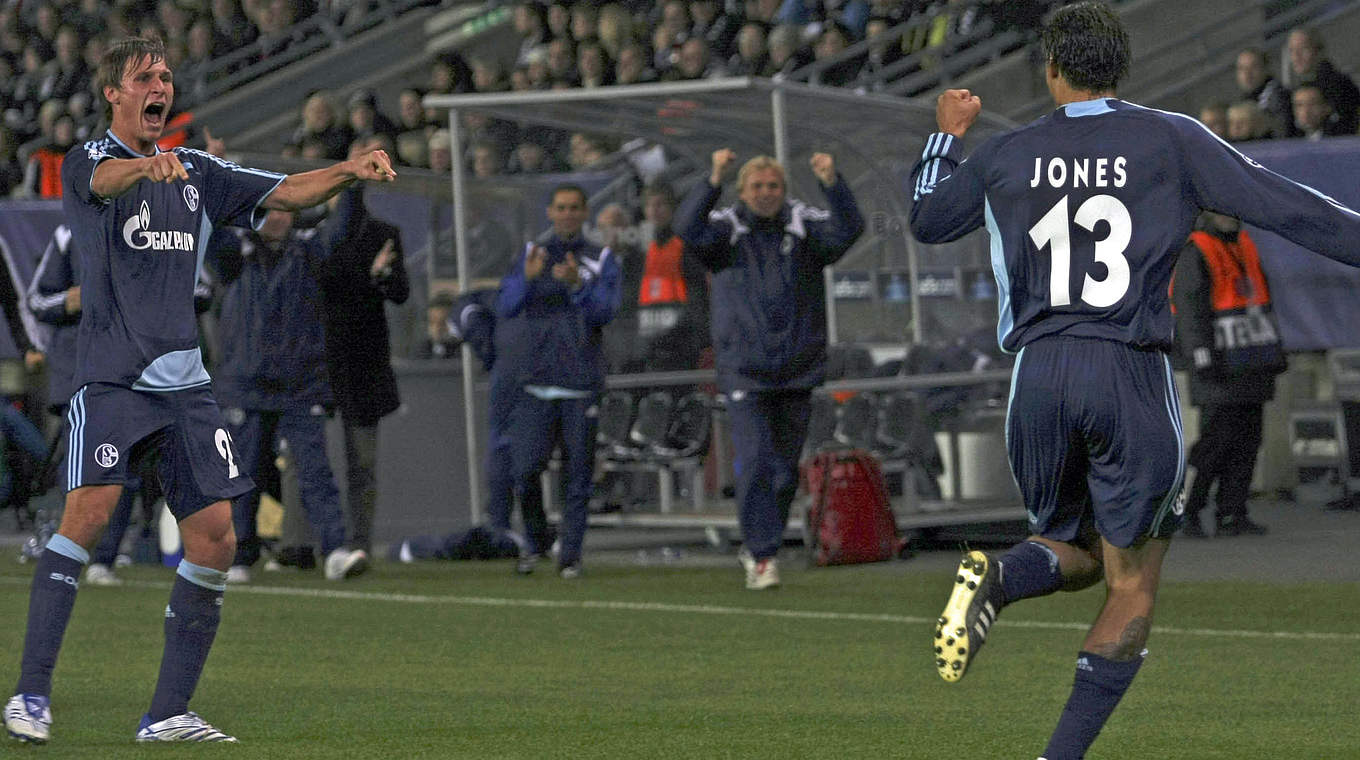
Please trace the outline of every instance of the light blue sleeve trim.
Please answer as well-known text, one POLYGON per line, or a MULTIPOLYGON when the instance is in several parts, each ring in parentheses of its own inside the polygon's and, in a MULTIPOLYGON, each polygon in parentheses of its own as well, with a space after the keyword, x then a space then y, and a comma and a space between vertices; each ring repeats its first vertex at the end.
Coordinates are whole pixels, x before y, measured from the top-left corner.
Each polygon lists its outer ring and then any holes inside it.
POLYGON ((53 551, 76 561, 83 565, 89 563, 89 552, 85 549, 61 534, 54 534, 49 540, 45 550, 53 551))
MULTIPOLYGON (((251 230, 258 231, 263 225, 269 209, 264 208, 263 204, 278 188, 286 179, 286 175, 278 175, 279 179, 269 191, 263 194, 252 211, 250 220, 251 230)), ((268 173, 259 172, 262 174, 268 175, 268 173)))
POLYGON ((227 573, 222 571, 197 565, 181 558, 177 571, 177 575, 198 586, 214 591, 223 592, 226 588, 227 573))

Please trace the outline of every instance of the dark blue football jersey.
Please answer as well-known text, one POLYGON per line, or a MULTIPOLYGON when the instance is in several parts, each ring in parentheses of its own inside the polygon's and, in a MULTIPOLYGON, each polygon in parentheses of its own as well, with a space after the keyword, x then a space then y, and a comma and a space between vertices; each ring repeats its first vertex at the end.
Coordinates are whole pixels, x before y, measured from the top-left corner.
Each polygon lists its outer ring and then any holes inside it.
POLYGON ((240 167, 201 151, 182 148, 174 149, 189 178, 161 184, 142 180, 114 200, 97 197, 90 188, 95 169, 103 160, 143 158, 109 132, 103 138, 72 147, 62 162, 63 208, 83 261, 82 314, 77 342, 76 388, 91 382, 110 383, 139 390, 171 391, 209 383, 199 348, 193 293, 211 232, 216 225, 258 226, 266 212, 259 206, 285 175, 240 167))
POLYGON ((1141 347, 1171 348, 1174 325, 1167 289, 1178 256, 1201 209, 1224 213, 1273 232, 1335 260, 1360 267, 1360 215, 1316 191, 1266 169, 1222 141, 1194 119, 1109 98, 1069 104, 1024 127, 989 139, 964 160, 961 142, 944 132, 931 135, 913 172, 914 192, 910 223, 916 238, 927 243, 949 242, 985 224, 991 239, 991 261, 999 292, 998 340, 1011 353, 1042 336, 1059 334, 1110 339, 1141 347))

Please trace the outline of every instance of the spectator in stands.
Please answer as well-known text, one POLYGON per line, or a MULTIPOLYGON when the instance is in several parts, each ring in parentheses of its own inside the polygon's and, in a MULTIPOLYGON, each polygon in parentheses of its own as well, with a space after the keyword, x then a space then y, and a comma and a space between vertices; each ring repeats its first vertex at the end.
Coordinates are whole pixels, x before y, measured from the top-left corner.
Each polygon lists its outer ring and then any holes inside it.
POLYGON ((212 0, 210 17, 212 21, 216 40, 215 47, 220 50, 229 51, 240 49, 253 42, 258 34, 257 30, 247 21, 239 0, 212 0))
POLYGON ((802 43, 799 29, 795 26, 784 24, 775 27, 768 37, 767 45, 769 54, 769 59, 763 76, 774 78, 786 76, 809 61, 809 57, 802 43))
POLYGON ((301 38, 301 31, 295 24, 299 16, 298 0, 270 0, 262 5, 256 23, 259 30, 259 35, 255 43, 257 47, 256 61, 263 61, 280 54, 301 38))
POLYGON ((520 40, 518 51, 515 60, 516 65, 527 64, 530 51, 547 42, 547 30, 541 5, 531 0, 523 0, 515 5, 513 19, 514 29, 520 40))
POLYGON ((22 185, 24 172, 18 162, 16 155, 17 146, 14 133, 8 126, 0 125, 0 197, 7 197, 22 185))
MULTIPOLYGON (((431 63, 426 94, 458 94, 473 91, 471 70, 461 55, 452 52, 441 55, 431 63)), ((426 121, 442 124, 447 117, 446 113, 438 113, 431 110, 426 112, 426 121)))
POLYGON ((427 146, 428 168, 433 172, 440 174, 449 174, 452 169, 452 156, 450 134, 447 130, 439 129, 430 135, 427 146))
POLYGON ((744 0, 744 17, 746 21, 757 21, 764 24, 769 28, 773 28, 777 24, 775 17, 783 0, 744 0))
POLYGON ((61 13, 57 6, 44 0, 38 3, 34 13, 34 19, 31 31, 50 48, 55 45, 55 41, 61 22, 61 13))
POLYGON ((509 80, 510 86, 510 90, 514 92, 525 92, 534 90, 533 81, 530 79, 528 65, 517 65, 511 71, 509 80))
POLYGON ((885 33, 894 24, 890 18, 883 16, 875 16, 866 22, 866 37, 869 41, 869 47, 857 76, 857 87, 864 91, 877 90, 883 83, 883 71, 902 58, 901 48, 896 38, 889 38, 885 33))
POLYGON ((75 143, 75 124, 70 115, 63 112, 56 117, 53 123, 51 140, 34 151, 30 156, 24 178, 24 193, 29 197, 48 199, 58 199, 62 197, 61 167, 65 155, 75 143))
POLYGON ((535 90, 543 90, 550 89, 552 85, 552 75, 548 65, 548 50, 546 44, 536 48, 530 53, 526 69, 531 88, 535 90))
POLYGON ((663 78, 668 81, 689 81, 722 76, 723 72, 720 66, 712 64, 707 41, 700 37, 690 37, 680 47, 680 53, 675 65, 663 78))
POLYGON ((1295 125, 1301 136, 1310 141, 1315 141, 1327 136, 1334 136, 1351 134, 1343 131, 1340 122, 1336 118, 1331 104, 1325 97, 1321 89, 1314 84, 1304 84, 1295 89, 1292 95, 1295 125))
POLYGON ((1227 108, 1228 138, 1230 142, 1243 142, 1264 139, 1271 136, 1270 128, 1264 113, 1254 101, 1238 101, 1227 108))
MULTIPOLYGON (((497 365, 509 374, 516 389, 509 413, 515 491, 523 503, 527 494, 539 487, 539 479, 555 446, 562 447, 566 496, 560 530, 559 573, 565 579, 578 578, 593 474, 596 427, 593 411, 602 390, 605 372, 601 330, 613 317, 619 305, 619 265, 609 250, 593 246, 581 233, 588 213, 586 192, 575 185, 560 185, 552 191, 547 211, 553 230, 546 238, 528 243, 502 281, 497 304, 497 365)), ((530 548, 520 569, 527 573, 548 547, 544 541, 546 525, 530 526, 528 514, 525 518, 530 548)))
POLYGON ((623 6, 611 2, 600 9, 596 35, 610 60, 617 60, 623 47, 635 41, 632 17, 623 6))
POLYGON ((1266 57, 1263 50, 1254 47, 1242 50, 1237 57, 1235 67, 1235 78, 1239 94, 1242 99, 1255 102, 1266 117, 1272 137, 1281 138, 1295 135, 1290 93, 1275 79, 1269 75, 1266 57))
POLYGON ((455 357, 460 341, 454 337, 450 329, 450 318, 455 299, 454 295, 448 291, 440 291, 433 294, 428 301, 426 312, 427 320, 426 341, 416 353, 416 358, 433 359, 447 359, 455 357))
POLYGON ((1170 293, 1176 318, 1176 345, 1190 368, 1190 401, 1200 409, 1199 438, 1186 457, 1194 476, 1187 476, 1183 535, 1194 538, 1207 537, 1198 515, 1206 507, 1211 489, 1216 484, 1216 536, 1262 535, 1268 531, 1248 517, 1247 501, 1262 435, 1263 405, 1274 397, 1275 376, 1288 367, 1271 306, 1270 292, 1254 243, 1237 219, 1205 211, 1178 259, 1170 293))
POLYGON ((587 88, 613 84, 613 68, 602 45, 596 40, 592 39, 581 43, 577 49, 577 63, 576 67, 579 79, 579 86, 587 88))
POLYGON ((727 148, 714 151, 709 178, 692 189, 676 214, 675 226, 688 251, 713 273, 711 287, 713 339, 720 391, 727 395, 735 459, 738 504, 744 544, 741 556, 748 590, 766 589, 779 584, 776 559, 798 483, 798 462, 809 422, 812 389, 822 382, 826 358, 826 324, 823 268, 837 261, 859 237, 864 224, 847 183, 837 175, 832 157, 818 152, 811 158, 812 169, 831 205, 829 213, 786 200, 786 173, 781 165, 765 155, 748 160, 737 175, 738 204, 711 215, 735 165, 737 155, 727 148))
POLYGON ((595 4, 584 2, 576 2, 570 8, 570 22, 571 38, 579 44, 596 37, 598 24, 598 13, 595 4))
POLYGON ((583 132, 576 132, 571 135, 568 162, 571 169, 577 171, 601 167, 608 157, 610 152, 606 147, 602 139, 583 132))
POLYGON ((1287 45, 1291 78, 1285 83, 1296 90, 1304 84, 1314 84, 1331 107, 1332 114, 1328 118, 1336 123, 1327 134, 1350 135, 1355 134, 1360 117, 1360 90, 1349 76, 1337 70, 1325 54, 1325 44, 1319 32, 1314 28, 1291 30, 1287 45))
POLYGON ((72 26, 64 26, 57 32, 54 58, 45 66, 43 77, 38 93, 40 100, 56 99, 61 100, 67 99, 74 93, 87 90, 90 85, 91 76, 82 58, 82 43, 78 33, 72 26))
POLYGON ((478 179, 487 179, 503 174, 505 168, 500 146, 492 142, 482 141, 473 144, 470 151, 471 161, 472 177, 478 179))
POLYGON ((1202 108, 1198 119, 1214 134, 1224 140, 1228 140, 1227 104, 1220 102, 1211 102, 1202 108))
POLYGON ((688 39, 691 21, 686 0, 665 0, 660 6, 661 16, 659 21, 652 30, 652 40, 653 56, 652 67, 663 76, 678 63, 680 46, 688 39))
POLYGON ((553 83, 568 83, 574 87, 579 78, 575 69, 576 57, 575 44, 570 37, 559 37, 553 39, 547 46, 547 65, 550 78, 553 83))
POLYGON ((409 87, 404 89, 399 93, 397 134, 398 138, 408 133, 418 133, 422 140, 426 139, 430 126, 426 119, 422 101, 424 94, 419 88, 409 87))
POLYGON ((514 123, 494 118, 482 111, 464 109, 459 112, 463 127, 462 136, 464 145, 470 145, 479 141, 495 142, 503 152, 510 146, 515 144, 517 139, 517 127, 514 123))
POLYGON ((518 174, 531 174, 550 173, 563 170, 563 166, 552 153, 550 135, 540 132, 527 132, 522 135, 511 156, 507 168, 507 173, 518 174))
MULTIPOLYGON (((828 22, 819 36, 814 47, 814 59, 818 62, 832 62, 849 46, 850 40, 849 31, 842 25, 836 22, 828 22)), ((856 80, 862 60, 857 58, 851 58, 831 65, 814 73, 809 80, 809 84, 839 87, 843 87, 856 80)))
MULTIPOLYGON (((367 570, 368 557, 344 549, 345 530, 338 488, 326 454, 325 424, 333 398, 327 377, 319 279, 322 268, 340 241, 352 237, 353 215, 326 220, 321 231, 295 229, 293 212, 270 211, 257 232, 225 228, 211 235, 207 261, 225 288, 221 305, 222 360, 214 378, 214 387, 240 458, 239 467, 252 476, 272 463, 279 439, 286 439, 298 473, 302 506, 320 541, 328 580, 341 580, 367 570)), ((245 583, 261 549, 255 526, 260 494, 254 491, 235 500, 232 507, 237 547, 227 581, 245 583)))
POLYGON ((67 100, 66 111, 71 117, 76 125, 75 130, 76 142, 87 140, 102 118, 101 114, 94 113, 90 108, 91 102, 88 92, 82 91, 74 94, 67 100))
POLYGON ((428 151, 428 143, 429 137, 421 131, 413 131, 399 134, 396 145, 398 160, 404 165, 414 167, 427 168, 429 164, 428 151))
POLYGON ((43 81, 45 62, 51 58, 51 49, 38 39, 31 39, 26 43, 17 75, 14 80, 12 99, 16 112, 10 123, 17 129, 25 130, 24 138, 34 137, 31 124, 38 113, 41 101, 38 95, 43 81))
POLYGON ((739 19, 723 13, 718 0, 689 0, 688 11, 691 22, 689 36, 704 39, 713 55, 717 60, 724 60, 732 54, 732 46, 741 24, 739 19))
POLYGON ((639 43, 628 43, 620 49, 615 67, 615 84, 637 84, 653 82, 657 81, 657 73, 648 66, 648 57, 644 48, 639 43))
POLYGON ((486 56, 476 56, 470 62, 472 77, 473 90, 479 93, 500 92, 507 89, 503 68, 497 59, 486 56))
POLYGON ((156 5, 156 16, 164 32, 164 39, 168 42, 186 42, 188 31, 192 19, 176 0, 160 0, 156 5))
POLYGON ((207 19, 199 19, 190 26, 187 35, 186 57, 180 66, 174 68, 176 93, 179 99, 194 103, 201 103, 206 97, 209 82, 215 78, 212 63, 215 52, 216 40, 211 22, 207 19))
MULTIPOLYGON (((344 239, 337 243, 322 267, 320 277, 327 372, 343 426, 347 478, 346 501, 349 520, 346 549, 367 556, 372 554, 372 530, 377 501, 378 422, 400 405, 396 379, 390 363, 391 349, 384 303, 403 304, 410 292, 399 228, 370 215, 364 205, 362 191, 356 187, 331 200, 332 213, 351 222, 344 239)), ((362 156, 375 146, 357 143, 351 156, 362 156)))
POLYGON ((571 30, 571 19, 569 6, 566 2, 559 0, 548 5, 546 16, 546 21, 549 33, 548 37, 550 41, 554 39, 572 39, 571 30))
POLYGON ((354 141, 371 138, 382 134, 392 140, 396 133, 396 127, 389 118, 378 109, 377 96, 371 89, 361 89, 354 92, 347 101, 348 125, 354 141))
POLYGON ((342 123, 337 114, 337 110, 328 91, 321 90, 311 93, 304 102, 301 115, 301 124, 294 133, 289 145, 300 153, 303 142, 310 138, 319 141, 326 146, 323 158, 335 160, 344 159, 353 140, 353 134, 348 125, 342 123))
POLYGON ((756 21, 749 21, 742 25, 736 39, 736 50, 728 60, 726 70, 731 76, 759 76, 765 67, 768 59, 766 48, 766 28, 763 23, 756 21))

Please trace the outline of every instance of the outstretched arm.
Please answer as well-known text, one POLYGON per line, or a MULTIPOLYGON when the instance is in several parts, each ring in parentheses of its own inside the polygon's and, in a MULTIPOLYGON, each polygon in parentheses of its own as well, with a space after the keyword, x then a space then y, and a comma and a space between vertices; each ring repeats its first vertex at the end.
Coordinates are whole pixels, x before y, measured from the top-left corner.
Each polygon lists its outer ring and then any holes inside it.
POLYGON ((188 174, 174 152, 162 152, 150 157, 131 159, 106 158, 99 163, 91 176, 90 187, 94 194, 103 199, 110 199, 120 196, 138 182, 145 179, 155 182, 169 182, 188 179, 188 174))
POLYGON ((286 176, 274 191, 267 196, 261 205, 267 209, 296 211, 319 204, 357 181, 393 181, 396 176, 386 152, 382 150, 375 150, 358 158, 337 163, 329 167, 286 176))

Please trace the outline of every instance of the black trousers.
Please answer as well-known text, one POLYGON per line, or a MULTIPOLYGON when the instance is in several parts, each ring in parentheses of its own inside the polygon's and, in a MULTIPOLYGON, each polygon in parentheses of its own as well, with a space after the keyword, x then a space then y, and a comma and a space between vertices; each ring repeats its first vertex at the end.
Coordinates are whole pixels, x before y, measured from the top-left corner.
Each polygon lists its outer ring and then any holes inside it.
POLYGON ((1200 407, 1200 437, 1188 454, 1188 464, 1196 470, 1186 505, 1186 516, 1196 516, 1206 506, 1212 485, 1218 484, 1215 498, 1217 523, 1246 516, 1246 505, 1258 451, 1262 442, 1263 403, 1206 405, 1200 407))

